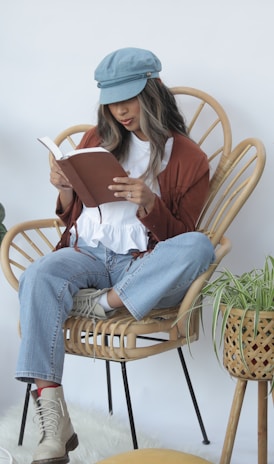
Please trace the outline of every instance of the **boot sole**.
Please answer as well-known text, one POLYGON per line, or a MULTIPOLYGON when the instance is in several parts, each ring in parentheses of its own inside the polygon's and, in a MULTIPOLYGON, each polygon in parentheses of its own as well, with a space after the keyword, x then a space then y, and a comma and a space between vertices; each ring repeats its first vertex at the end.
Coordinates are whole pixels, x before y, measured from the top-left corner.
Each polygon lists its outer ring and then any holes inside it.
POLYGON ((32 463, 30 464, 67 464, 70 460, 68 454, 71 450, 72 451, 77 448, 78 444, 79 444, 78 437, 76 433, 74 433, 71 437, 66 444, 66 453, 64 456, 55 458, 45 459, 32 461, 32 463))

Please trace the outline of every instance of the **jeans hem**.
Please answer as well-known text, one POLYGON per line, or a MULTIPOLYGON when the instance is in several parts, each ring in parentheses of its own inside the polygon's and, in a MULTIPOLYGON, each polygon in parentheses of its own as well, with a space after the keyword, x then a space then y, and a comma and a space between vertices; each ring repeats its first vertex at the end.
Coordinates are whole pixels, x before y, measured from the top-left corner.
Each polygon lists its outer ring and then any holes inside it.
POLYGON ((26 383, 35 383, 35 379, 37 379, 56 383, 61 385, 62 381, 61 377, 52 376, 39 373, 38 373, 19 372, 15 374, 15 379, 26 383))

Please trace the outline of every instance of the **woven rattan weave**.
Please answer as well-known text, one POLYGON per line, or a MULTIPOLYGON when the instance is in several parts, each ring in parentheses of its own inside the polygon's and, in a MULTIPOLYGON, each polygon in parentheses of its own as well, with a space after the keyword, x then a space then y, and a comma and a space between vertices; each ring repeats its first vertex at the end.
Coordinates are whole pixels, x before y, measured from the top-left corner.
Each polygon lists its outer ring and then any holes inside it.
POLYGON ((250 380, 272 380, 273 372, 270 368, 274 366, 274 311, 260 312, 258 323, 257 333, 254 335, 254 311, 247 311, 243 318, 243 311, 239 309, 231 309, 226 324, 224 340, 224 351, 223 362, 225 367, 232 376, 250 380), (240 338, 242 342, 242 353, 239 343, 240 338))

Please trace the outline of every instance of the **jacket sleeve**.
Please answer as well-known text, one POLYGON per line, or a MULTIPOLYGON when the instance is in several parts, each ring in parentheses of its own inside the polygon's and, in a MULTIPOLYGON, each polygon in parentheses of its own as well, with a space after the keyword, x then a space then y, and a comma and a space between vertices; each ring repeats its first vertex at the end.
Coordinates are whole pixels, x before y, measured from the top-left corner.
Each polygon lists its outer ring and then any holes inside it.
POLYGON ((140 220, 145 225, 152 235, 158 242, 186 232, 194 231, 196 223, 198 219, 207 198, 208 193, 209 179, 208 173, 205 173, 197 182, 194 186, 193 184, 184 195, 179 196, 176 208, 176 212, 174 215, 162 199, 156 196, 153 210, 147 215, 140 220))
MULTIPOLYGON (((56 207, 56 215, 63 221, 66 226, 70 227, 80 214, 82 210, 82 204, 79 198, 75 192, 74 193, 73 201, 69 204, 66 210, 62 210, 60 199, 60 196, 58 195, 56 207)), ((98 127, 94 126, 84 134, 80 142, 76 148, 78 149, 81 148, 99 146, 101 142, 100 138, 97 132, 97 128, 98 127)))
POLYGON ((182 139, 179 144, 176 140, 175 149, 176 151, 172 157, 166 169, 158 177, 161 193, 161 198, 156 196, 153 210, 148 214, 140 219, 150 232, 155 241, 161 241, 186 232, 194 231, 198 219, 209 194, 209 163, 207 157, 200 148, 189 139, 182 139))

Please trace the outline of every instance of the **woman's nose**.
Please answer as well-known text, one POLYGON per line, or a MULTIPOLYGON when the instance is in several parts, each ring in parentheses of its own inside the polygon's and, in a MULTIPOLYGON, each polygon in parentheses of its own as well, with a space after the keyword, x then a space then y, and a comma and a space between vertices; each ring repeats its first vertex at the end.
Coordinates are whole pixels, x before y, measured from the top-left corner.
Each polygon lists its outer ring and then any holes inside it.
POLYGON ((126 114, 128 110, 127 111, 127 107, 125 103, 119 103, 117 104, 117 108, 116 108, 118 113, 122 115, 126 114))

